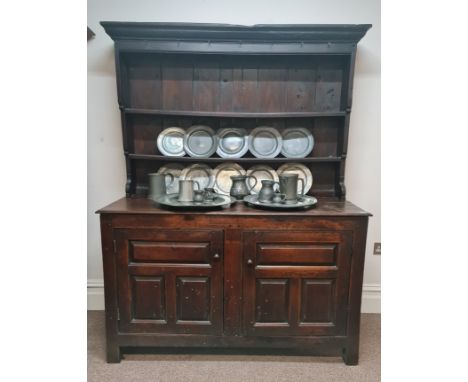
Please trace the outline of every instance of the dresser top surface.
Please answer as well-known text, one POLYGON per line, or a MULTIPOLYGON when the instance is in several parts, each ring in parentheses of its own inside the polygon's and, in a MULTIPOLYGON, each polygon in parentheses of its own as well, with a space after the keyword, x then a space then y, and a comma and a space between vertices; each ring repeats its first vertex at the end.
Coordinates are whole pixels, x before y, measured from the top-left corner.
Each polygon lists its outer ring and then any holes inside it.
POLYGON ((283 211, 262 210, 246 206, 243 202, 237 202, 230 208, 226 208, 221 210, 203 211, 192 210, 188 211, 171 210, 158 207, 151 200, 144 198, 126 198, 124 197, 98 210, 96 213, 101 214, 139 214, 162 215, 173 214, 178 215, 183 214, 196 215, 200 214, 204 215, 219 216, 311 216, 335 216, 339 217, 348 216, 371 216, 371 213, 365 211, 348 201, 334 198, 319 198, 316 207, 306 210, 299 211, 295 210, 283 211))

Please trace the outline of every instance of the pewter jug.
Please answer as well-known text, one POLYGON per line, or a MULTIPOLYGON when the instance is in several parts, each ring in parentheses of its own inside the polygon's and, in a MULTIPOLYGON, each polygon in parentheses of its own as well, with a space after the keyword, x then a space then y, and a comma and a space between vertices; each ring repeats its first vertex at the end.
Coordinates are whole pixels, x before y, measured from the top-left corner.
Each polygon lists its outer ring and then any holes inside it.
POLYGON ((235 176, 231 176, 232 184, 230 191, 230 195, 241 201, 245 196, 250 195, 251 190, 255 187, 257 183, 257 179, 253 176, 247 175, 237 175, 235 176), (249 187, 247 180, 251 177, 255 182, 253 186, 249 187))
POLYGON ((198 185, 198 190, 200 190, 200 186, 198 182, 197 181, 189 180, 179 180, 179 195, 178 200, 181 202, 193 202, 194 198, 194 184, 198 185))
POLYGON ((279 176, 279 180, 280 192, 285 195, 284 202, 288 204, 293 204, 297 202, 298 198, 298 182, 302 182, 302 187, 300 195, 302 197, 304 194, 304 188, 305 184, 303 179, 299 178, 298 174, 292 173, 284 173, 279 176))
POLYGON ((203 190, 193 190, 194 194, 193 201, 197 203, 200 203, 204 201, 205 197, 205 191, 203 190))
POLYGON ((272 203, 273 203, 277 204, 282 202, 284 200, 285 196, 285 194, 278 193, 274 193, 272 199, 272 203))
POLYGON ((172 183, 175 177, 171 174, 150 173, 148 174, 149 180, 149 187, 148 198, 154 200, 158 196, 166 194, 166 177, 170 176, 170 183, 172 183))
POLYGON ((275 194, 274 189, 274 185, 279 183, 272 180, 262 180, 261 183, 262 183, 262 187, 258 195, 258 201, 261 202, 267 203, 271 202, 274 195, 275 194))

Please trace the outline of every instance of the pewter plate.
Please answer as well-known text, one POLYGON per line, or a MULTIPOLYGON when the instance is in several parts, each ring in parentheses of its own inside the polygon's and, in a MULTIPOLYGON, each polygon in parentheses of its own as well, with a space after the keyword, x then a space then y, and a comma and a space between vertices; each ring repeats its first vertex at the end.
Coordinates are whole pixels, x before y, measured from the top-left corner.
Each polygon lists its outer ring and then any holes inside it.
POLYGON ((158 149, 164 156, 181 157, 185 155, 184 142, 185 130, 181 128, 177 127, 170 127, 163 130, 159 135, 157 139, 157 145, 158 149))
POLYGON ((162 206, 167 207, 179 209, 186 209, 190 210, 199 209, 205 210, 214 209, 225 208, 236 202, 236 199, 229 196, 223 195, 216 195, 213 201, 207 202, 182 202, 178 201, 178 192, 173 194, 159 195, 153 200, 158 204, 162 206))
POLYGON ((219 131, 217 135, 218 137, 218 147, 216 152, 220 157, 225 158, 239 158, 243 156, 248 150, 248 135, 246 130, 241 128, 224 128, 219 131))
POLYGON ((180 178, 182 180, 194 180, 198 182, 201 189, 208 187, 213 187, 214 181, 213 170, 209 166, 205 164, 201 164, 197 163, 187 167, 182 170, 180 178))
POLYGON ((292 128, 285 129, 282 134, 282 145, 281 154, 288 158, 303 158, 310 154, 314 146, 314 138, 312 134, 308 129, 300 127, 290 127, 292 128))
POLYGON ((317 199, 314 197, 306 195, 298 199, 296 203, 292 204, 278 203, 272 203, 258 202, 258 195, 249 195, 243 198, 244 201, 248 206, 274 210, 294 210, 307 209, 313 207, 317 204, 317 199))
POLYGON ((282 145, 282 138, 279 132, 275 128, 271 127, 264 126, 260 126, 252 130, 249 136, 249 150, 255 157, 265 159, 271 158, 275 158, 281 151, 282 145))
POLYGON ((207 158, 216 152, 218 145, 218 139, 213 129, 208 126, 202 125, 196 125, 189 128, 186 133, 184 137, 183 145, 185 150, 189 156, 197 158, 207 158))
POLYGON ((167 193, 179 193, 179 181, 181 173, 184 168, 183 164, 175 163, 169 163, 160 167, 157 173, 164 174, 171 174, 174 176, 174 180, 171 182, 169 178, 166 178, 166 189, 167 193))
MULTIPOLYGON (((289 173, 298 174, 299 178, 304 179, 304 193, 307 193, 311 189, 313 182, 313 177, 311 171, 305 165, 298 163, 286 163, 278 168, 277 172, 279 176, 284 173, 289 173)), ((298 194, 301 194, 301 190, 298 186, 298 194)))
MULTIPOLYGON (((257 183, 252 190, 252 194, 258 194, 262 186, 261 181, 264 180, 273 180, 277 182, 279 181, 278 175, 276 171, 272 167, 265 165, 257 165, 252 167, 247 171, 247 175, 253 176, 257 179, 257 183)), ((254 180, 248 178, 249 187, 252 187, 254 183, 254 180)))
POLYGON ((242 175, 246 175, 246 172, 239 164, 231 162, 222 163, 213 170, 214 180, 214 188, 217 192, 222 194, 229 195, 232 184, 231 176, 242 175))

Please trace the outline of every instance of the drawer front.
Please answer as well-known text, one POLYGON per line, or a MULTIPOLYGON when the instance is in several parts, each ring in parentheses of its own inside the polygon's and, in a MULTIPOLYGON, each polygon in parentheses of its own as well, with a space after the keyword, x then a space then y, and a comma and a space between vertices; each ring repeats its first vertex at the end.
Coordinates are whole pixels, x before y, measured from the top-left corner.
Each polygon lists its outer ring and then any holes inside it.
POLYGON ((257 265, 332 265, 336 264, 336 260, 337 244, 320 244, 312 242, 306 242, 304 243, 289 244, 283 243, 267 243, 259 244, 257 248, 257 265))
POLYGON ((222 308, 223 230, 165 230, 143 229, 117 229, 115 233, 117 256, 118 297, 120 318, 119 329, 123 332, 137 333, 154 332, 199 334, 222 334, 222 308))
POLYGON ((342 335, 346 333, 347 304, 349 285, 349 273, 352 239, 351 232, 305 231, 248 231, 243 233, 243 260, 244 268, 243 291, 243 333, 256 336, 323 335, 342 335))

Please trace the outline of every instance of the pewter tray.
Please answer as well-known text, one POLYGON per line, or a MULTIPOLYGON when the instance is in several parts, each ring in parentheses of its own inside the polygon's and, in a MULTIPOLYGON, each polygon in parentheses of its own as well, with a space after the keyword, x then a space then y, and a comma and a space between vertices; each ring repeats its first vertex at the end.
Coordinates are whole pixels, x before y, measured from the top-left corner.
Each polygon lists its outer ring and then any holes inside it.
POLYGON ((179 196, 177 192, 172 194, 162 195, 155 197, 154 201, 159 205, 166 207, 180 209, 191 209, 189 210, 197 209, 206 210, 213 209, 226 208, 237 201, 233 198, 231 196, 218 194, 215 197, 213 201, 199 202, 180 202, 178 199, 179 196))
POLYGON ((275 210, 294 210, 307 209, 313 207, 317 204, 317 199, 314 197, 305 195, 299 198, 297 202, 293 204, 279 203, 267 203, 258 201, 258 195, 249 195, 243 198, 244 201, 248 206, 266 209, 275 210))

